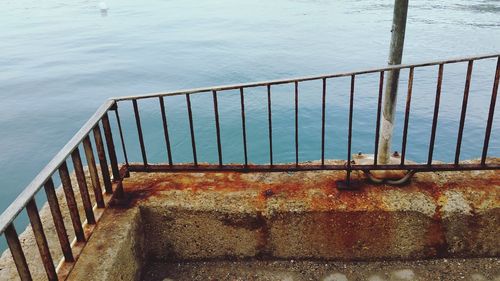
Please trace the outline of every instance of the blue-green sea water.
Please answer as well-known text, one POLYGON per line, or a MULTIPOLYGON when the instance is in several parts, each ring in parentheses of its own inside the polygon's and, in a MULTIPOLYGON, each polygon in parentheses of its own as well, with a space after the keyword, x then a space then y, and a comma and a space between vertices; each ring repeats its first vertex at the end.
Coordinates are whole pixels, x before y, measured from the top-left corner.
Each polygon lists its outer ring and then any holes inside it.
MULTIPOLYGON (((7 206, 108 97, 328 73, 384 66, 387 59, 392 18, 392 0, 276 0, 204 1, 180 0, 159 1, 107 0, 108 13, 101 13, 98 1, 62 1, 4 0, 0 10, 0 212, 7 206)), ((438 1, 410 1, 403 63, 500 52, 500 2, 492 0, 452 0, 438 1)), ((496 60, 486 60, 475 63, 463 142, 462 159, 480 158, 496 60)), ((467 63, 445 66, 440 114, 434 159, 446 161, 453 160, 467 63)), ((408 158, 417 161, 426 161, 433 110, 437 71, 435 67, 416 70, 410 119, 408 158)), ((349 78, 330 80, 327 86, 326 158, 346 159, 346 145, 349 78)), ((320 159, 321 107, 321 81, 301 84, 299 119, 300 161, 320 159)), ((378 83, 378 75, 367 75, 356 79, 353 151, 373 152, 373 143, 378 83)), ((293 84, 273 87, 274 162, 294 162, 293 84)), ((248 90, 246 98, 249 160, 256 163, 268 163, 266 88, 248 90)), ((239 97, 236 92, 221 92, 219 98, 224 163, 243 161, 239 97)), ((192 97, 199 162, 217 161, 213 108, 210 93, 192 97)), ((175 162, 187 162, 192 160, 185 99, 181 96, 165 99, 175 162)), ((158 100, 139 102, 149 161, 167 162, 158 100)), ((120 104, 130 161, 141 161, 137 136, 130 103, 120 104)), ((394 150, 400 149, 405 90, 408 72, 402 71, 394 150)), ((500 157, 500 114, 496 114, 489 153, 500 157)))

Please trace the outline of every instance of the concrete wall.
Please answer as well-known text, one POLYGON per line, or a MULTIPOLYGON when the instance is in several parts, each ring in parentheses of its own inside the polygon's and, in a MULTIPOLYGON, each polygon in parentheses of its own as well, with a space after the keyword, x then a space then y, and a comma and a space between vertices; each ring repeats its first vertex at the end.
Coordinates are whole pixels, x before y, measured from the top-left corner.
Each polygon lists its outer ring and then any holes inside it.
POLYGON ((339 191, 333 186, 336 178, 344 175, 336 172, 302 172, 298 173, 252 174, 185 174, 181 177, 167 174, 136 174, 126 185, 131 195, 139 198, 135 204, 140 206, 146 241, 145 249, 150 260, 183 260, 236 258, 295 259, 355 260, 407 259, 446 257, 478 257, 499 256, 500 252, 500 199, 500 182, 496 172, 477 172, 424 174, 420 174, 406 187, 375 186, 364 183, 358 191, 339 191), (179 185, 180 181, 193 183, 184 188, 179 185), (132 182, 140 178, 142 188, 132 182))

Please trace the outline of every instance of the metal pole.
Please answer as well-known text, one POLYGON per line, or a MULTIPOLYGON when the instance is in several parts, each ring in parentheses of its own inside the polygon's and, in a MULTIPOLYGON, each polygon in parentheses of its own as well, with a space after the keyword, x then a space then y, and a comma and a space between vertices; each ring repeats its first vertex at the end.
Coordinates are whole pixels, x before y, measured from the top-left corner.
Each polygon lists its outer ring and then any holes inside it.
MULTIPOLYGON (((400 70, 393 70, 388 72, 386 83, 386 87, 384 95, 384 102, 382 123, 379 141, 378 162, 381 164, 388 164, 390 157, 393 132, 395 111, 397 102, 397 92, 400 70)), ((409 0, 395 0, 394 9, 392 28, 391 32, 392 34, 391 38, 390 51, 388 62, 389 65, 394 65, 401 64, 403 51, 408 5, 409 0)))

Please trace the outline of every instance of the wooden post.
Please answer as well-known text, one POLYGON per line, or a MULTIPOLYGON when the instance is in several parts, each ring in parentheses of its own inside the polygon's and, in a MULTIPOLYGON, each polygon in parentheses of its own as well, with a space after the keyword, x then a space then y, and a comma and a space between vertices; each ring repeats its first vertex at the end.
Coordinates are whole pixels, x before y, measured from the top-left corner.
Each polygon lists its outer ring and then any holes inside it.
MULTIPOLYGON (((388 73, 386 81, 386 87, 384 95, 383 112, 379 143, 378 162, 381 164, 388 164, 390 157, 394 123, 394 118, 397 101, 397 93, 400 70, 393 70, 388 73)), ((391 32, 392 34, 391 38, 390 51, 388 62, 389 65, 394 65, 401 64, 403 51, 408 5, 409 0, 395 0, 394 9, 392 28, 391 32)))

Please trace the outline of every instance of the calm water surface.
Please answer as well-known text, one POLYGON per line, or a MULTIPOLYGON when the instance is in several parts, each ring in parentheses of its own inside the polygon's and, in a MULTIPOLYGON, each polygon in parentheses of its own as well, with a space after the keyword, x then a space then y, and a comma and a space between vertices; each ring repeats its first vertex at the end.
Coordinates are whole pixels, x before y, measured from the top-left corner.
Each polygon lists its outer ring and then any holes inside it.
MULTIPOLYGON (((320 0, 162 1, 108 0, 108 15, 101 14, 97 1, 62 1, 4 0, 0 14, 0 212, 7 206, 80 127, 107 97, 318 74, 383 66, 387 57, 392 16, 392 1, 352 0, 324 1, 320 0)), ((404 59, 406 63, 445 58, 500 52, 500 2, 492 0, 461 0, 432 1, 411 1, 408 21, 404 59)), ((464 139, 463 159, 479 157, 484 136, 485 116, 491 92, 495 61, 490 60, 475 64, 464 139)), ((416 70, 410 129, 408 158, 424 162, 428 143, 437 69, 416 70)), ((450 161, 453 156, 466 64, 446 66, 435 159, 450 161)), ((311 160, 320 158, 321 82, 301 85, 300 112, 300 160, 311 160)), ((327 110, 327 158, 345 158, 349 79, 340 79, 328 83, 327 110)), ((357 79, 353 151, 371 151, 373 147, 377 74, 357 79)), ((272 90, 275 134, 275 161, 293 161, 293 86, 280 86, 272 90)), ((267 161, 267 141, 265 89, 254 89, 247 94, 249 157, 252 162, 263 163, 267 161)), ((238 96, 227 93, 220 93, 224 162, 242 161, 242 152, 238 96)), ((199 161, 216 161, 212 107, 209 94, 192 97, 199 151, 199 161)), ((184 97, 166 99, 174 150, 174 161, 191 161, 184 97)), ((153 161, 166 161, 157 100, 140 103, 149 158, 153 161)), ((137 139, 129 104, 123 104, 122 109, 128 149, 137 151, 137 139)), ((491 155, 500 155, 499 114, 496 114, 490 151, 491 155)), ((398 115, 400 120, 404 98, 399 98, 398 115)), ((402 72, 402 90, 406 87, 407 72, 402 72)), ((397 132, 395 150, 400 146, 401 134, 397 132)), ((132 160, 139 161, 139 153, 131 153, 132 160)))

